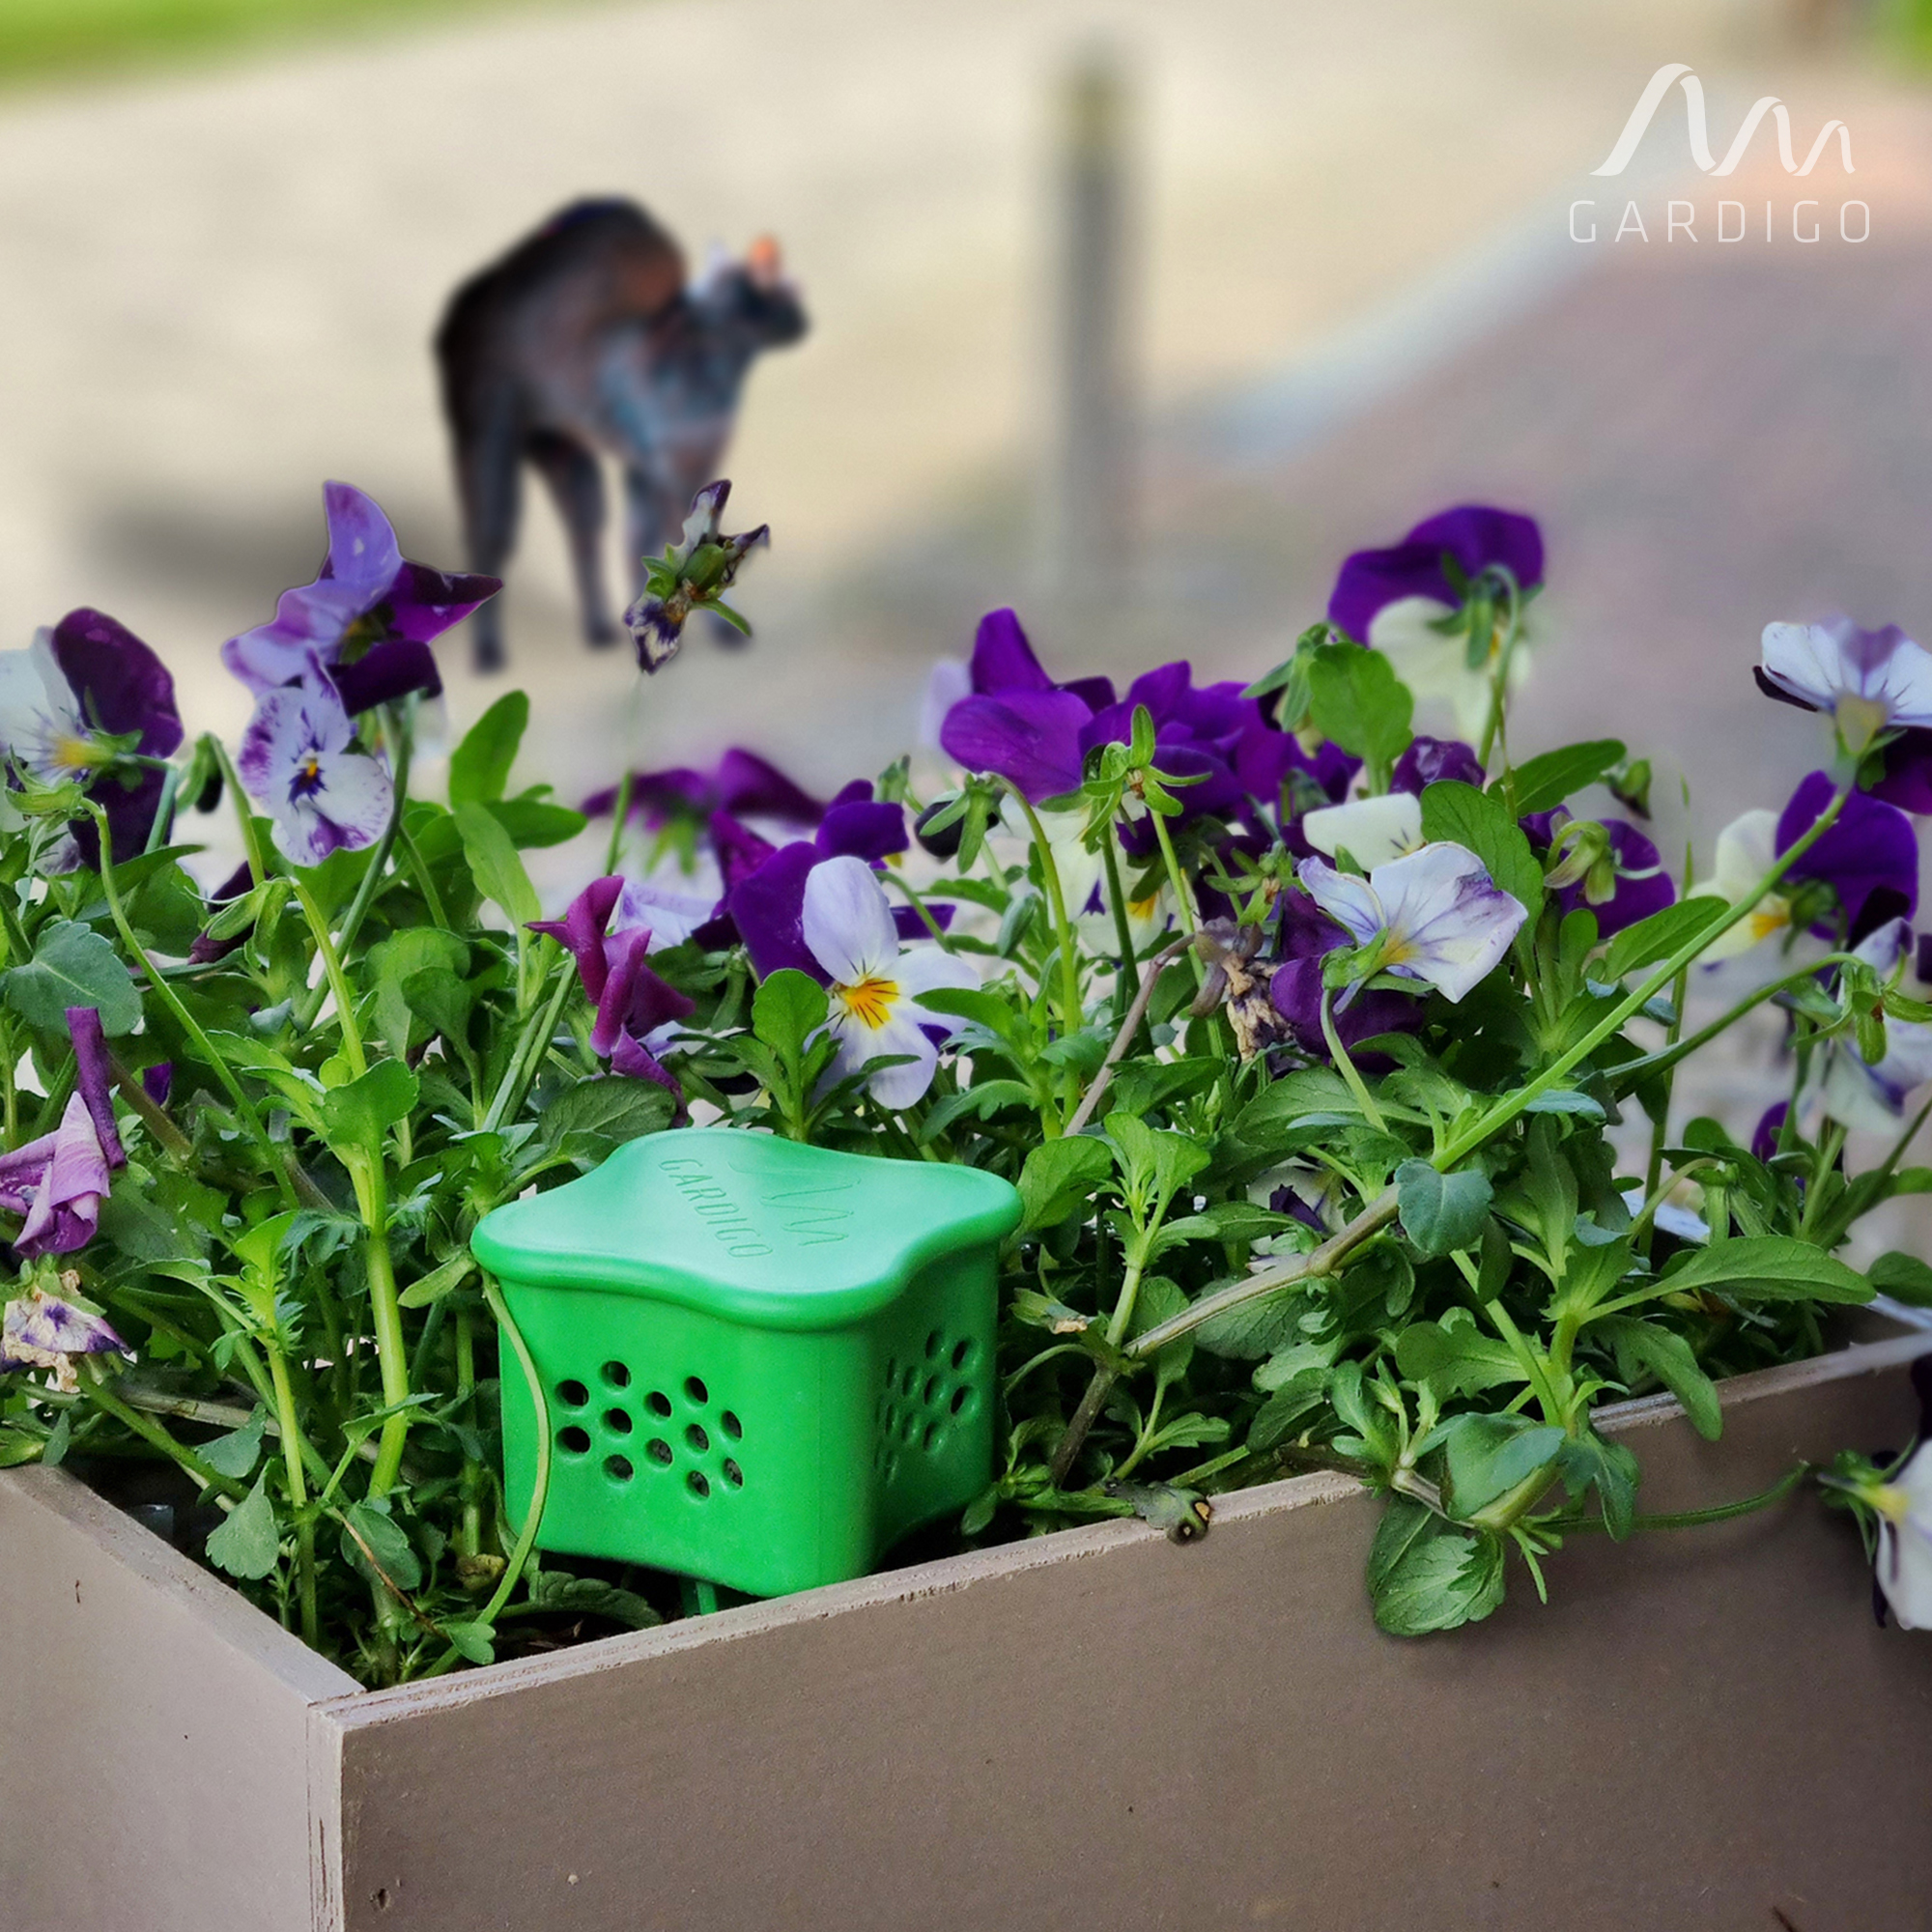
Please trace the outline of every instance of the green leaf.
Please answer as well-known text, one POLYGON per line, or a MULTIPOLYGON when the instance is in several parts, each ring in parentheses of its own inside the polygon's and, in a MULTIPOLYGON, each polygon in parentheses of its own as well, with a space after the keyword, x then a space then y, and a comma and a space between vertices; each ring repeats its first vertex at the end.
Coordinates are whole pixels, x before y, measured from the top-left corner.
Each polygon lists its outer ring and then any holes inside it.
POLYGON ((246 1580, 261 1580, 274 1569, 278 1554, 279 1535, 274 1511, 266 1491, 266 1470, 248 1494, 207 1538, 206 1552, 209 1561, 232 1576, 246 1580))
POLYGON ((197 1453, 201 1459, 220 1474, 238 1481, 246 1479, 253 1471, 261 1452, 266 1419, 266 1410, 258 1406, 244 1425, 199 1446, 197 1453))
POLYGON ((32 961, 0 974, 0 996, 36 1030, 66 1036, 65 1010, 72 1006, 98 1009, 104 1033, 111 1037, 127 1035, 139 1024, 142 1010, 140 995, 112 944, 89 926, 59 918, 41 930, 32 961))
POLYGON ((1276 1387, 1250 1424, 1245 1445, 1251 1454, 1262 1454, 1297 1435, 1306 1421, 1321 1411, 1325 1404, 1325 1371, 1320 1368, 1307 1369, 1276 1387))
POLYGON ((1544 894, 1544 874, 1521 829, 1502 800, 1457 781, 1439 781, 1426 787, 1422 794, 1423 833, 1428 842, 1450 841, 1463 846, 1480 858, 1494 884, 1525 907, 1532 926, 1540 912, 1544 894))
POLYGON ((1404 1161, 1393 1176, 1399 1196, 1399 1215, 1404 1231, 1423 1256, 1435 1259, 1473 1246, 1480 1238, 1491 1207, 1492 1191, 1489 1179, 1480 1169, 1463 1169, 1444 1175, 1424 1159, 1404 1161))
POLYGON ((1197 1492, 1166 1484, 1143 1484, 1111 1478, 1102 1485, 1104 1494, 1127 1504, 1139 1519, 1164 1530, 1173 1543, 1192 1542, 1207 1532, 1212 1514, 1208 1500, 1197 1492))
POLYGON ((1527 1381, 1527 1374, 1507 1343, 1480 1332, 1472 1311, 1461 1307, 1449 1309, 1438 1321, 1414 1322, 1398 1336, 1394 1350, 1401 1374, 1411 1382, 1431 1387, 1441 1401, 1457 1395, 1473 1396, 1491 1387, 1527 1381))
POLYGON ((1193 1332, 1200 1347, 1215 1356, 1239 1360, 1262 1360, 1292 1345, 1301 1334, 1300 1322, 1309 1310, 1301 1282, 1289 1282, 1274 1292, 1234 1306, 1208 1319, 1193 1332))
POLYGON ((1316 648, 1309 668, 1309 689, 1313 725, 1342 749, 1385 770, 1410 743, 1413 698, 1384 653, 1350 644, 1328 644, 1316 648))
POLYGON ((1541 1094, 1523 1106, 1522 1113, 1529 1115, 1563 1115, 1592 1121, 1601 1121, 1605 1117, 1602 1104, 1587 1094, 1575 1090, 1551 1089, 1541 1094))
POLYGON ((635 1629, 652 1628, 663 1621, 661 1616, 641 1596, 596 1578, 577 1577, 564 1572, 545 1570, 530 1580, 530 1601, 546 1610, 602 1616, 635 1629))
POLYGON ((1592 968, 1592 977, 1605 983, 1619 981, 1633 972, 1665 960, 1730 911, 1727 901, 1712 896, 1686 898, 1624 928, 1613 937, 1602 961, 1592 968))
POLYGON ((1808 1300, 1849 1304, 1869 1301, 1873 1285, 1855 1270, 1807 1242, 1790 1236, 1765 1236, 1730 1239, 1681 1257, 1665 1273, 1659 1287, 1667 1293, 1714 1289, 1743 1299, 1771 1300, 1808 1300))
POLYGON ((471 1663, 486 1664, 495 1662, 494 1628, 489 1624, 469 1620, 446 1621, 439 1627, 442 1634, 459 1655, 471 1663))
POLYGON ((409 1009, 433 1033, 441 1037, 459 1050, 468 1044, 469 1022, 477 996, 477 988, 445 967, 432 967, 410 975, 400 985, 401 994, 409 1009))
POLYGON ((413 1590, 421 1580, 421 1564, 404 1530, 387 1512, 386 1503, 381 1506, 365 1500, 352 1503, 345 1513, 347 1521, 342 1538, 342 1556, 372 1583, 386 1580, 402 1591, 413 1590))
POLYGON ((1867 1273, 1874 1290, 1914 1306, 1932 1306, 1932 1266, 1916 1257, 1899 1251, 1889 1251, 1874 1261, 1867 1273))
POLYGON ((327 1092, 322 1098, 321 1111, 324 1134, 332 1147, 356 1149, 375 1154, 380 1152, 384 1134, 389 1126, 407 1118, 417 1100, 418 1079, 401 1060, 386 1059, 378 1062, 361 1076, 327 1092))
POLYGON ((468 1252, 459 1252, 414 1282, 399 1295, 400 1305, 411 1308, 427 1307, 450 1293, 475 1269, 476 1264, 468 1252))
POLYGON ((1614 739, 1575 744, 1534 756, 1515 768, 1511 778, 1517 817, 1527 816, 1548 810, 1614 768, 1625 758, 1626 747, 1614 739))
POLYGON ((1025 1211, 1021 1232, 1025 1234, 1059 1225, 1079 1210, 1084 1218, 1092 1195, 1112 1171, 1112 1155, 1106 1143, 1095 1137, 1079 1135, 1041 1142, 1028 1152, 1018 1183, 1025 1211))
POLYGON ((448 781, 449 803, 453 810, 469 804, 485 804, 503 799, 510 772, 529 719, 529 700, 523 691, 513 691, 497 700, 474 724, 451 755, 448 781))
POLYGON ((584 830, 589 821, 584 814, 548 801, 523 798, 487 803, 487 809, 518 849, 549 847, 565 842, 584 830))
POLYGON ((1628 1316, 1611 1316, 1590 1323, 1589 1334, 1608 1342, 1617 1359, 1619 1378, 1629 1385, 1640 1381, 1645 1374, 1653 1376, 1681 1403, 1697 1433, 1709 1441, 1721 1435, 1722 1420, 1717 1390, 1683 1337, 1653 1322, 1628 1316))
POLYGON ((598 1164, 617 1146, 667 1127, 675 1109, 675 1100, 667 1089, 653 1081, 611 1075, 581 1081, 570 1087, 545 1108, 539 1118, 537 1142, 547 1152, 567 1156, 583 1168, 598 1164))
MULTIPOLYGON (((1177 1284, 1165 1276, 1150 1276, 1143 1280, 1135 1305, 1132 1331, 1135 1338, 1186 1310, 1187 1296, 1177 1284)), ((1155 1351, 1151 1358, 1155 1368, 1156 1385, 1163 1388, 1184 1376, 1193 1359, 1196 1338, 1190 1333, 1176 1338, 1155 1351)))
POLYGON ((802 1058, 807 1040, 826 1023, 829 1006, 826 990, 803 972, 787 968, 773 973, 758 987, 752 1004, 755 1037, 773 1048, 787 1065, 796 1065, 802 1058))
POLYGON ((1454 1417, 1437 1432, 1444 1463, 1443 1503, 1449 1514, 1465 1521, 1500 1504, 1511 1504, 1523 1499, 1517 1492, 1546 1487, 1569 1439, 1562 1428, 1533 1423, 1523 1415, 1471 1413, 1454 1417))
POLYGON ((541 917, 540 902, 508 833, 485 805, 473 802, 459 806, 453 815, 470 871, 482 895, 497 904, 519 929, 541 917))
POLYGON ((1487 1618, 1504 1595, 1503 1547, 1497 1539, 1447 1522, 1411 1498, 1397 1495, 1389 1501, 1370 1552, 1367 1580, 1378 1627, 1389 1634, 1411 1637, 1487 1618))

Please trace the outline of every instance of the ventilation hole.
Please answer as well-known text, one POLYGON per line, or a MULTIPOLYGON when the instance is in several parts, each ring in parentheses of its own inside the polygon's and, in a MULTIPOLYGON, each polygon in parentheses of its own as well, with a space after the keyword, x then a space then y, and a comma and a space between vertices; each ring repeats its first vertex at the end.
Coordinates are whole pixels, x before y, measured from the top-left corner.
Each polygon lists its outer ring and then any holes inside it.
POLYGON ((958 1416, 966 1412, 973 1396, 973 1391, 970 1387, 962 1386, 954 1390, 949 1406, 952 1413, 958 1416))
POLYGON ((922 1443, 923 1449, 929 1453, 934 1451, 938 1445, 942 1435, 940 1425, 933 1423, 927 1425, 923 1435, 922 1443))
POLYGON ((727 1483, 734 1488, 742 1488, 744 1484, 744 1476, 740 1465, 733 1460, 726 1458, 723 1463, 723 1473, 727 1483))
POLYGON ((634 1426, 631 1418, 626 1411, 618 1408, 612 1408, 606 1411, 603 1417, 604 1427, 611 1432, 619 1435, 630 1435, 634 1426))
POLYGON ((645 1407, 654 1416, 663 1419, 668 1418, 672 1411, 672 1406, 668 1396, 662 1392, 654 1390, 648 1393, 645 1399, 645 1407))
POLYGON ((940 1351, 943 1338, 940 1331, 936 1329, 929 1333, 925 1340, 923 1352, 927 1359, 936 1359, 940 1351))
POLYGON ((605 1460, 604 1468, 607 1475, 619 1482, 630 1482, 636 1473, 633 1464, 628 1458, 620 1455, 612 1455, 605 1460))
POLYGON ((903 1372, 899 1381, 899 1392, 908 1398, 912 1395, 918 1381, 918 1371, 909 1365, 903 1372))
POLYGON ((687 1378, 684 1384, 684 1393, 693 1404, 702 1406, 708 1402, 708 1391, 703 1381, 695 1376, 687 1378))
POLYGON ((581 1407, 586 1405, 589 1399, 589 1393, 584 1383, 572 1379, 557 1384, 556 1393, 563 1405, 572 1407, 581 1407))
POLYGON ((963 1339, 952 1348, 951 1358, 952 1366, 956 1370, 963 1368, 971 1355, 973 1347, 971 1341, 963 1339))
POLYGON ((685 1439, 693 1451, 700 1454, 709 1449, 710 1441, 707 1432, 698 1424, 691 1424, 685 1432, 685 1439))
POLYGON ((734 1441, 742 1438, 742 1424, 733 1411, 725 1410, 721 1413, 720 1422, 724 1435, 734 1441))
POLYGON ((687 1477, 687 1486, 696 1496, 701 1499, 707 1498, 710 1493, 710 1482, 702 1471, 691 1470, 687 1477))
POLYGON ((662 1438, 653 1438, 646 1443, 646 1453, 653 1462, 661 1465, 667 1466, 670 1464, 673 1459, 673 1453, 669 1444, 662 1438))
POLYGON ((898 1372, 898 1365, 895 1357, 889 1357, 886 1363, 884 1373, 886 1381, 889 1385, 895 1381, 898 1372))
POLYGON ((904 1417, 900 1429, 901 1439, 909 1446, 919 1435, 920 1424, 917 1416, 909 1414, 904 1417))
POLYGON ((888 1486, 895 1480, 897 1472, 898 1464, 897 1457, 894 1455, 887 1458, 883 1473, 883 1480, 888 1486))
POLYGON ((601 1374, 606 1383, 614 1388, 628 1388, 633 1378, 628 1367, 620 1361, 611 1360, 602 1365, 601 1374))
POLYGON ((560 1432, 557 1438, 559 1448, 568 1454, 579 1455, 586 1453, 590 1446, 590 1438, 586 1431, 577 1426, 569 1426, 560 1432))
POLYGON ((931 1377, 926 1380, 922 1393, 922 1398, 924 1404, 931 1406, 939 1400, 942 1393, 942 1384, 938 1377, 931 1377))

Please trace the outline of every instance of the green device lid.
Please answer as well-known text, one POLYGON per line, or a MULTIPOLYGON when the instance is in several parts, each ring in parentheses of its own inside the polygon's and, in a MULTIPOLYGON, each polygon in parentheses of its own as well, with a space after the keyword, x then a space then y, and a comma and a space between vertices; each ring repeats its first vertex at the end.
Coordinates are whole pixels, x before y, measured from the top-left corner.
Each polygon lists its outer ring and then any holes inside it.
POLYGON ((528 1284, 591 1288, 676 1302, 768 1326, 810 1330, 841 1325, 889 1306, 913 1271, 947 1252, 996 1243, 1017 1227, 1023 1209, 1016 1189, 995 1175, 954 1164, 890 1159, 827 1151, 747 1130, 701 1126, 661 1132, 628 1143, 591 1173, 561 1187, 497 1208, 477 1225, 470 1246, 484 1267, 528 1284))

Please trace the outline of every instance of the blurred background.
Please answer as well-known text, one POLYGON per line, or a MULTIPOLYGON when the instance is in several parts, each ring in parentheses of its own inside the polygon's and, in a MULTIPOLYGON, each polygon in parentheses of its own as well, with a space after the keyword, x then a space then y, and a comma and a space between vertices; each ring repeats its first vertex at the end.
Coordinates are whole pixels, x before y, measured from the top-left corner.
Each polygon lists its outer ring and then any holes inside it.
POLYGON ((580 640, 559 526, 532 492, 506 594, 509 674, 474 678, 461 630, 441 643, 456 728, 515 681, 536 700, 526 772, 576 798, 632 764, 696 763, 743 742, 826 791, 909 746, 932 663, 964 654, 981 610, 1015 602, 1059 676, 1192 658, 1202 676, 1258 676, 1322 610, 1338 558, 1470 497, 1536 513, 1550 553, 1518 744, 1618 734, 1656 761, 1660 840, 1673 860, 1747 806, 1777 806, 1821 754, 1813 720, 1756 697, 1748 675, 1764 622, 1841 611, 1932 635, 1932 98, 1905 0, 1382 0, 1346 9, 1306 0, 0 0, 0 639, 12 649, 76 603, 112 611, 169 659, 191 728, 240 729, 247 704, 214 654, 319 560, 323 478, 354 480, 386 506, 411 556, 454 569, 464 558, 428 340, 453 286, 568 201, 590 192, 637 197, 699 259, 773 232, 812 319, 809 338, 753 365, 729 460, 733 526, 773 526, 742 586, 757 639, 734 652, 700 638, 657 680, 580 640), (1787 172, 1769 118, 1731 175, 1698 169, 1674 90, 1623 175, 1595 176, 1654 71, 1674 62, 1702 79, 1718 158, 1761 96, 1785 104, 1799 166, 1824 126, 1845 123, 1808 174, 1787 172))

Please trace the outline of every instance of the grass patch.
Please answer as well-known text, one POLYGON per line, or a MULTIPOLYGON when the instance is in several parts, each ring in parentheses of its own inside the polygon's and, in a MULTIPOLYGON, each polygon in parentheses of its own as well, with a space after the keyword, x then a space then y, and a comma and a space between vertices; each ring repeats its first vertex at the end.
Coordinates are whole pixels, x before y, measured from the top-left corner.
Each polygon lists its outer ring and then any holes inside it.
MULTIPOLYGON (((0 0, 0 84, 66 72, 121 69, 298 37, 332 37, 337 31, 442 14, 498 12, 514 0, 0 0)), ((554 0, 523 0, 526 5, 554 4, 554 0)))

